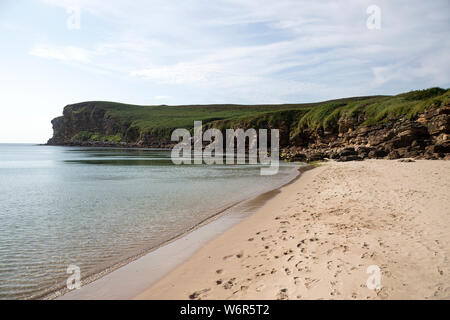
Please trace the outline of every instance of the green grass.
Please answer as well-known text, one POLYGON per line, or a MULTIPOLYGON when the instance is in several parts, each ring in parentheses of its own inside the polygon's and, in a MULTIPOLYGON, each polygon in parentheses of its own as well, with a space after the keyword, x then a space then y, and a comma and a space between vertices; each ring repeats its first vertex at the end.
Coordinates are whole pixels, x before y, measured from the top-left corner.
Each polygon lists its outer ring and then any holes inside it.
POLYGON ((362 118, 361 125, 372 125, 403 117, 410 119, 429 108, 436 108, 450 101, 450 90, 446 90, 439 88, 432 88, 427 90, 413 91, 409 93, 386 97, 376 97, 363 100, 351 101, 344 103, 323 103, 307 112, 300 120, 298 124, 298 129, 302 129, 306 128, 315 129, 321 128, 325 129, 336 126, 340 117, 352 118, 358 120, 362 118))
POLYGON ((312 161, 308 162, 308 164, 314 167, 319 167, 321 166, 326 162, 322 160, 318 161, 312 161))
POLYGON ((99 110, 105 111, 104 117, 113 120, 117 134, 110 136, 105 136, 99 133, 82 131, 73 137, 71 141, 121 141, 124 128, 133 129, 137 132, 150 134, 161 137, 169 137, 174 128, 183 128, 192 129, 195 121, 202 121, 206 127, 214 127, 220 129, 241 127, 266 128, 288 127, 290 135, 304 129, 315 130, 320 129, 335 130, 341 117, 356 119, 362 125, 371 125, 403 117, 411 119, 424 110, 431 108, 435 108, 450 102, 450 89, 431 88, 424 90, 413 91, 393 96, 377 96, 340 99, 318 103, 273 105, 198 105, 176 106, 142 106, 108 102, 87 102, 67 106, 65 111, 79 114, 84 112, 94 113, 99 110))
POLYGON ((91 141, 112 142, 121 142, 122 138, 120 133, 118 133, 114 135, 106 136, 99 133, 97 133, 86 131, 81 131, 71 138, 71 142, 83 141, 84 142, 91 141))
POLYGON ((337 122, 344 106, 348 105, 344 103, 329 103, 327 104, 323 104, 315 108, 311 108, 299 121, 298 126, 301 128, 307 127, 312 129, 316 129, 320 127, 325 129, 330 126, 337 122))
POLYGON ((215 121, 228 120, 239 120, 272 111, 275 109, 291 109, 299 107, 297 106, 288 105, 282 106, 247 106, 227 105, 205 106, 134 106, 114 105, 108 107, 107 115, 116 118, 120 118, 122 122, 131 124, 130 126, 139 128, 141 130, 149 132, 158 132, 162 129, 173 128, 192 128, 195 121, 202 121, 204 124, 215 121))
MULTIPOLYGON (((194 121, 203 121, 204 124, 215 121, 226 121, 230 120, 237 121, 246 120, 270 113, 272 118, 268 120, 272 122, 276 121, 276 117, 284 116, 279 112, 290 110, 308 110, 321 104, 322 103, 296 104, 270 105, 197 105, 175 106, 143 106, 99 101, 101 102, 85 102, 67 106, 73 114, 79 114, 86 111, 91 111, 95 108, 100 108, 106 111, 105 116, 116 120, 128 127, 136 127, 140 130, 152 132, 157 132, 162 129, 173 128, 192 128, 194 121)), ((351 98, 336 100, 337 101, 352 101, 358 99, 367 99, 367 97, 362 97, 358 98, 351 98)))

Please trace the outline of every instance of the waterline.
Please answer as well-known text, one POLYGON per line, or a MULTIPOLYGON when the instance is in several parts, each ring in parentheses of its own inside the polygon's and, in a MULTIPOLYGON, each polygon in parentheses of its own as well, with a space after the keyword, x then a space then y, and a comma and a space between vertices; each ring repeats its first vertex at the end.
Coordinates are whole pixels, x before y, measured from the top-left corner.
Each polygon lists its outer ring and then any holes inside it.
POLYGON ((295 167, 286 163, 277 175, 269 178, 259 176, 259 166, 175 166, 170 164, 170 152, 163 150, 140 150, 92 148, 26 146, 9 146, 1 145, 0 172, 2 179, 0 183, 0 213, 3 224, 0 228, 0 269, 0 298, 36 298, 60 288, 68 277, 66 270, 69 264, 80 266, 82 279, 103 272, 112 266, 140 255, 185 232, 209 217, 213 213, 232 204, 273 188, 291 175, 295 167))

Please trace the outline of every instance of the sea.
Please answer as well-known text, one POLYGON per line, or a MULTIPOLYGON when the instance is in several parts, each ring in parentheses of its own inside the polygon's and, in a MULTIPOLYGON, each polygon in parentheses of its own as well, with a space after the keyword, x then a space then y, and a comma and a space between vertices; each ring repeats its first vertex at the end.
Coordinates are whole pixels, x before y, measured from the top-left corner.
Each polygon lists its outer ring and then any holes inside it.
POLYGON ((266 176, 260 174, 260 165, 241 164, 227 165, 176 165, 171 162, 171 150, 153 149, 126 149, 48 146, 28 144, 0 144, 0 299, 36 299, 43 298, 65 286, 69 275, 68 268, 75 266, 80 269, 83 278, 100 273, 114 265, 151 250, 173 238, 183 234, 208 218, 235 204, 281 186, 297 176, 297 165, 281 162, 278 175, 266 176))

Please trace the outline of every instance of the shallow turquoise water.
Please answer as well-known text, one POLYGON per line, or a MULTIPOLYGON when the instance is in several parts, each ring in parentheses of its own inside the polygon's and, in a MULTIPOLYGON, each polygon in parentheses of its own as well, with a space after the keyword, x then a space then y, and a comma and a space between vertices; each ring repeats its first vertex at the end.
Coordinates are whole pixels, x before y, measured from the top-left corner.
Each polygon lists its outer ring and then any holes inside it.
POLYGON ((0 299, 37 298, 65 284, 67 267, 72 264, 80 267, 82 277, 88 276, 158 245, 179 234, 228 205, 279 186, 293 177, 295 169, 292 165, 283 164, 276 176, 260 176, 259 166, 243 165, 184 165, 178 166, 171 163, 169 150, 135 150, 0 144, 0 299))

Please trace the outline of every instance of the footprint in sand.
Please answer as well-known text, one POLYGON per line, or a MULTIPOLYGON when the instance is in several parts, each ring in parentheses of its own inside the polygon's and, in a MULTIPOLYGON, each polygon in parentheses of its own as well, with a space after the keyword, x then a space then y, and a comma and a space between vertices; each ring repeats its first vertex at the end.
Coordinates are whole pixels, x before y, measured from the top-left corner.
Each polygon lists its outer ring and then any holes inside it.
POLYGON ((264 286, 266 285, 262 284, 260 285, 254 289, 258 292, 260 292, 266 287, 264 286))
POLYGON ((208 288, 206 289, 205 289, 198 291, 195 292, 190 295, 189 294, 189 299, 193 300, 198 299, 200 299, 200 296, 205 294, 207 292, 211 290, 212 289, 208 288))
POLYGON ((248 286, 241 286, 240 289, 234 292, 233 291, 233 295, 242 291, 244 291, 248 289, 248 286))
POLYGON ((224 289, 231 289, 229 288, 233 287, 234 283, 233 283, 236 278, 232 278, 226 282, 223 286, 224 289))
POLYGON ((308 289, 312 288, 314 285, 320 281, 320 279, 305 278, 305 287, 308 289))
POLYGON ((279 293, 277 295, 277 300, 288 300, 289 298, 288 293, 287 295, 287 290, 288 289, 284 288, 282 289, 281 289, 279 293))
POLYGON ((328 261, 327 264, 327 269, 329 270, 333 269, 332 268, 333 261, 328 261))
POLYGON ((341 294, 337 289, 333 289, 330 293, 331 296, 336 296, 341 294))

